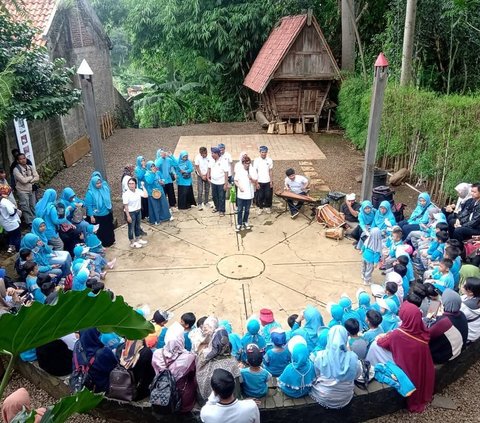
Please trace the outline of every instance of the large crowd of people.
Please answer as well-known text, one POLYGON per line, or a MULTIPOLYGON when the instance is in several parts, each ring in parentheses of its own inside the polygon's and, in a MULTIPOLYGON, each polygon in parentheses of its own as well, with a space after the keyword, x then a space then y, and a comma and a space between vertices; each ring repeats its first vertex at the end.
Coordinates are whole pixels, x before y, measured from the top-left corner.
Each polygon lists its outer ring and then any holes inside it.
MULTIPOLYGON (((260 422, 257 403, 274 388, 293 398, 310 397, 324 407, 336 409, 346 406, 353 397, 355 381, 365 380, 365 370, 370 364, 384 383, 389 383, 407 398, 408 410, 421 413, 432 399, 435 377, 434 364, 443 364, 458 357, 467 345, 480 337, 480 239, 480 184, 460 184, 458 202, 438 209, 426 193, 419 194, 417 206, 408 219, 397 222, 388 201, 381 202, 377 211, 369 200, 357 203, 351 193, 342 207, 355 245, 362 257, 361 277, 364 283, 354 299, 344 295, 327 306, 328 322, 315 306, 309 305, 283 322, 276 321, 273 311, 265 307, 249 318, 244 329, 234 328, 224 316, 204 316, 198 319, 193 312, 185 313, 177 320, 167 310, 157 310, 151 319, 156 331, 142 340, 130 340, 92 328, 62 338, 22 354, 23 360, 37 360, 41 368, 56 376, 67 376, 83 368, 89 372, 83 384, 94 391, 104 392, 113 398, 139 400, 149 397, 156 404, 159 389, 166 389, 165 377, 174 381, 177 404, 170 409, 174 412, 188 412, 200 403, 202 422, 260 422), (118 384, 120 370, 133 375, 128 391, 118 384), (375 271, 383 272, 384 283, 372 283, 375 271)), ((10 238, 10 250, 19 252, 15 261, 20 283, 15 283, 0 269, 0 313, 14 313, 33 300, 50 305, 55 302, 58 289, 91 290, 94 294, 104 289, 105 274, 116 262, 106 258, 108 248, 115 243, 110 185, 98 173, 93 171, 84 200, 67 186, 58 198, 55 190, 48 188, 38 202, 32 194, 39 175, 20 153, 13 171, 19 207, 28 229, 22 238, 19 227, 20 216, 4 171, 0 171, 1 223, 10 238)), ((172 219, 172 212, 194 206, 224 215, 227 193, 232 192, 237 211, 236 230, 249 229, 249 211, 254 198, 260 211, 271 212, 273 185, 272 173, 273 163, 263 145, 254 161, 243 152, 234 168, 231 157, 220 144, 211 148, 211 156, 203 146, 192 164, 185 150, 176 158, 160 148, 154 162, 138 156, 135 167, 127 166, 122 177, 122 199, 131 248, 141 248, 147 244, 141 224, 143 219, 154 225, 172 219), (197 180, 197 203, 192 186, 195 176, 197 180), (208 200, 211 191, 213 206, 208 200)), ((308 190, 308 180, 289 168, 286 172, 285 188, 300 195, 308 190)), ((291 200, 289 204, 292 218, 296 217, 302 204, 291 200)), ((137 309, 146 319, 151 318, 145 309, 137 309)))

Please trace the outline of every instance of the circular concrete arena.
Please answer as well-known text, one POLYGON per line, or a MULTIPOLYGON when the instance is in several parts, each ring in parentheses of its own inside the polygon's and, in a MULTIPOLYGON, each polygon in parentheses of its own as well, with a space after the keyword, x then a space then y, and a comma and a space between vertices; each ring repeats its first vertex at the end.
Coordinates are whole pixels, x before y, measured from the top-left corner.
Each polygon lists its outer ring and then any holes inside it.
POLYGON ((117 229, 115 246, 109 249, 108 258, 118 257, 116 268, 108 272, 106 286, 125 299, 132 306, 148 305, 152 313, 158 308, 172 311, 177 321, 183 313, 191 311, 198 317, 214 314, 217 318, 230 320, 235 331, 243 334, 246 319, 265 307, 273 310, 276 320, 286 327, 288 315, 301 312, 308 303, 317 306, 328 321, 330 317, 326 311, 327 303, 336 301, 345 292, 355 301, 356 291, 363 286, 360 276, 361 254, 353 249, 349 240, 336 241, 325 238, 322 226, 301 214, 293 221, 288 214, 279 214, 274 212, 282 210, 280 206, 271 213, 257 216, 256 209, 252 209, 250 220, 253 229, 235 233, 233 210, 227 208, 227 214, 224 218, 212 213, 211 209, 179 211, 174 213, 175 221, 155 226, 142 222, 143 229, 148 233, 148 245, 141 249, 130 249, 127 237, 127 229, 125 225, 117 229))

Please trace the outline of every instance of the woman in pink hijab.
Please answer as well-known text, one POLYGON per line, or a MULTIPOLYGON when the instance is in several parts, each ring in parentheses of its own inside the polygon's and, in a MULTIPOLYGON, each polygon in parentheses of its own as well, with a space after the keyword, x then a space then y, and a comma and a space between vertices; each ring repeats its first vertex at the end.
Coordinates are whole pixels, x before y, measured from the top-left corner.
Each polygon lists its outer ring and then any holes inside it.
POLYGON ((176 386, 181 398, 181 408, 180 412, 188 412, 192 410, 196 401, 196 391, 197 389, 196 376, 195 354, 190 352, 185 349, 184 336, 184 329, 179 323, 175 323, 168 330, 165 336, 165 347, 155 350, 152 360, 152 366, 157 374, 168 369, 176 381, 176 386))
MULTIPOLYGON (((27 412, 31 411, 31 404, 30 397, 28 393, 25 388, 20 388, 8 396, 5 400, 2 406, 2 418, 5 423, 9 423, 18 413, 22 412, 24 408, 27 412)), ((35 418, 35 423, 39 423, 46 410, 45 408, 40 408, 35 410, 36 413, 35 418)))

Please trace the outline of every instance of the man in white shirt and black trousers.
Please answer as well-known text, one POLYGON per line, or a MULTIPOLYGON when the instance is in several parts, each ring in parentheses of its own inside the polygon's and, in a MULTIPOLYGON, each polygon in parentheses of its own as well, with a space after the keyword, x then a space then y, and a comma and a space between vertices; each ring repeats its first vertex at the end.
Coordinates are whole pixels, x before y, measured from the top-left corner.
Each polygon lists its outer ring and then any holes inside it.
MULTIPOLYGON (((285 189, 293 193, 303 195, 307 194, 309 184, 309 180, 305 177, 300 175, 296 175, 294 169, 290 168, 286 170, 285 189)), ((294 219, 298 216, 300 210, 304 203, 301 201, 295 201, 291 199, 287 199, 287 203, 291 214, 291 218, 294 219)))
POLYGON ((268 151, 268 146, 259 146, 260 157, 254 159, 253 165, 258 175, 256 199, 257 205, 259 208, 259 215, 265 209, 269 215, 271 212, 273 193, 273 162, 271 158, 267 157, 268 151))
POLYGON ((233 376, 230 372, 223 369, 215 369, 211 378, 211 386, 213 391, 207 402, 202 408, 200 414, 201 421, 205 423, 260 423, 260 415, 259 410, 253 399, 241 400, 236 399, 234 394, 235 386, 235 380, 233 376))

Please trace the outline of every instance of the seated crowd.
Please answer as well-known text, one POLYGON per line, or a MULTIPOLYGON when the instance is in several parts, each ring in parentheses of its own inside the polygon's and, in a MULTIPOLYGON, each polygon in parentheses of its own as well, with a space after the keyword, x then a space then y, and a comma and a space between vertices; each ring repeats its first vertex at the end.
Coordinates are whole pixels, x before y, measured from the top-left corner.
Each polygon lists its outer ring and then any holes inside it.
MULTIPOLYGON (((211 316, 197 317, 191 312, 183 314, 176 323, 168 311, 157 310, 152 318, 156 331, 142 340, 123 339, 114 333, 100 333, 95 327, 73 334, 22 354, 24 360, 38 360, 39 366, 54 376, 66 376, 82 367, 89 372, 83 384, 96 392, 104 392, 112 398, 138 400, 149 398, 154 403, 153 392, 166 385, 157 381, 167 376, 174 379, 179 402, 171 411, 188 413, 198 403, 202 405, 201 416, 203 422, 232 421, 259 421, 258 400, 266 396, 270 389, 278 389, 291 398, 310 397, 324 407, 335 409, 345 407, 353 398, 355 381, 364 378, 366 361, 375 367, 375 376, 394 387, 407 398, 408 410, 421 413, 432 399, 435 379, 434 364, 442 364, 458 357, 467 344, 480 338, 480 273, 477 257, 466 258, 464 240, 480 234, 480 184, 474 184, 458 203, 440 210, 431 203, 428 194, 422 193, 410 218, 397 224, 388 202, 382 202, 378 211, 366 200, 358 210, 359 229, 352 232, 362 256, 362 277, 366 286, 358 291, 354 301, 345 294, 326 308, 332 319, 325 323, 319 310, 311 305, 288 318, 284 329, 267 307, 247 321, 244 333, 234 331, 230 322, 211 316), (119 383, 118 372, 127 369, 132 375, 128 394, 119 383), (371 284, 375 266, 384 272, 385 279, 382 284, 371 284)), ((54 303, 58 289, 85 290, 88 286, 95 294, 104 288, 105 271, 115 264, 105 258, 106 248, 114 243, 110 186, 94 171, 85 200, 79 199, 70 187, 64 189, 59 203, 54 189, 47 189, 35 208, 36 217, 32 222, 31 231, 23 236, 15 266, 25 288, 12 283, 2 269, 0 275, 0 313, 15 312, 25 303, 33 301, 49 304, 54 303), (85 206, 87 218, 77 211, 85 206)), ((148 318, 148 312, 138 308, 139 313, 148 318)))

